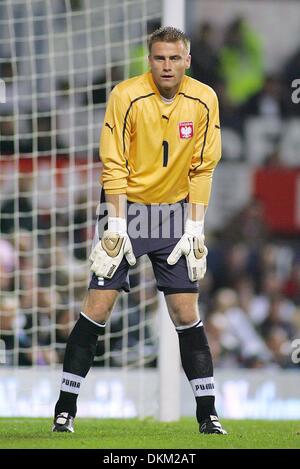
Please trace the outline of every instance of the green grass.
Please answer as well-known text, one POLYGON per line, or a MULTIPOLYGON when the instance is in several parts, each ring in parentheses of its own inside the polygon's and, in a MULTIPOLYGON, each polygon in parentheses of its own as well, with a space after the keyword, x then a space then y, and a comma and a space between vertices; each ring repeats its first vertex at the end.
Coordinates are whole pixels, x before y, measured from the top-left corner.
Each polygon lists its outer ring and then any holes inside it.
POLYGON ((161 423, 151 419, 142 420, 132 419, 91 419, 77 418, 75 424, 75 434, 51 433, 52 420, 44 418, 0 418, 0 448, 43 448, 69 448, 73 449, 94 448, 103 448, 107 449, 120 448, 168 449, 211 448, 235 449, 242 448, 300 448, 300 421, 221 420, 229 434, 225 436, 219 435, 199 435, 198 426, 193 418, 182 418, 179 422, 171 423, 161 423))

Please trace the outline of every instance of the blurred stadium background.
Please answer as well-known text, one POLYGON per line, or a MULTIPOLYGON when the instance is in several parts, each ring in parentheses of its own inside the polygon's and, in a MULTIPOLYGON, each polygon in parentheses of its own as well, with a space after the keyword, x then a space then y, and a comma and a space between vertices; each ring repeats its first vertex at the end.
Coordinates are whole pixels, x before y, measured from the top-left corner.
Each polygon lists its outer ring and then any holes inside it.
MULTIPOLYGON (((200 306, 214 359, 219 414, 227 418, 300 419, 299 363, 300 359, 300 102, 300 2, 273 0, 172 0, 1 0, 0 5, 0 311, 0 416, 51 416, 58 393, 62 362, 66 339, 79 313, 89 277, 88 258, 99 196, 98 176, 101 166, 98 157, 98 141, 107 98, 115 83, 147 70, 146 35, 162 24, 181 26, 192 37, 192 65, 190 75, 212 86, 219 96, 223 144, 223 158, 215 173, 212 199, 206 219, 206 236, 209 252, 207 273, 201 285, 200 306)), ((177 419, 179 415, 194 415, 194 402, 191 390, 180 370, 174 335, 165 324, 166 311, 156 289, 152 271, 147 259, 142 258, 131 272, 131 293, 120 297, 105 335, 99 338, 95 363, 83 387, 78 408, 78 416, 123 417, 152 415, 167 420, 177 419)))

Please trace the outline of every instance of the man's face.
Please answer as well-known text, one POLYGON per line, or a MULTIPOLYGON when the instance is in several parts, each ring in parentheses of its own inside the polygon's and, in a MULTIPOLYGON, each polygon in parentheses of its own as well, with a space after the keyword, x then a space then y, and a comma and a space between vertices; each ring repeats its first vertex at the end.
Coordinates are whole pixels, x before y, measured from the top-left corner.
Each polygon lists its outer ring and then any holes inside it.
POLYGON ((181 40, 176 42, 156 42, 152 44, 151 52, 149 56, 149 61, 150 67, 154 81, 161 95, 167 98, 172 98, 178 90, 186 69, 190 67, 191 57, 181 40))

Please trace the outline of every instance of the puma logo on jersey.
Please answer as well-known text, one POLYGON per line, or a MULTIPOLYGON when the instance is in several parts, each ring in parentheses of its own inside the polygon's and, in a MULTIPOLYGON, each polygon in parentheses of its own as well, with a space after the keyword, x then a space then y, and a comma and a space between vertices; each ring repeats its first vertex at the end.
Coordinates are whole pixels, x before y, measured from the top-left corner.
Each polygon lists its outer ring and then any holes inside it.
POLYGON ((179 130, 180 138, 183 139, 187 139, 192 138, 194 133, 193 122, 180 122, 179 125, 179 130))
POLYGON ((112 134, 113 132, 114 127, 115 129, 115 124, 112 128, 106 121, 105 126, 107 126, 111 131, 112 134))

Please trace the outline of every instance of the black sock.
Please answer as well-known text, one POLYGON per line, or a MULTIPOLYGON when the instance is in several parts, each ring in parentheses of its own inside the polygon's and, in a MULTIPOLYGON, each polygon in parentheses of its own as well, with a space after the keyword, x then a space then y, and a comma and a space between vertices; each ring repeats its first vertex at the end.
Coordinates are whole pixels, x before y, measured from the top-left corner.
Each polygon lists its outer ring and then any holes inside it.
POLYGON ((73 329, 68 339, 64 357, 62 381, 60 395, 55 407, 55 416, 62 412, 68 412, 71 416, 75 417, 77 409, 77 400, 82 380, 87 374, 92 364, 95 355, 98 336, 101 332, 102 325, 98 325, 81 314, 73 329))
POLYGON ((213 375, 213 365, 210 351, 203 325, 201 320, 196 324, 188 328, 176 328, 178 333, 180 350, 182 365, 185 373, 192 387, 195 396, 197 408, 196 413, 197 420, 199 423, 211 415, 217 415, 215 408, 214 384, 213 375))

